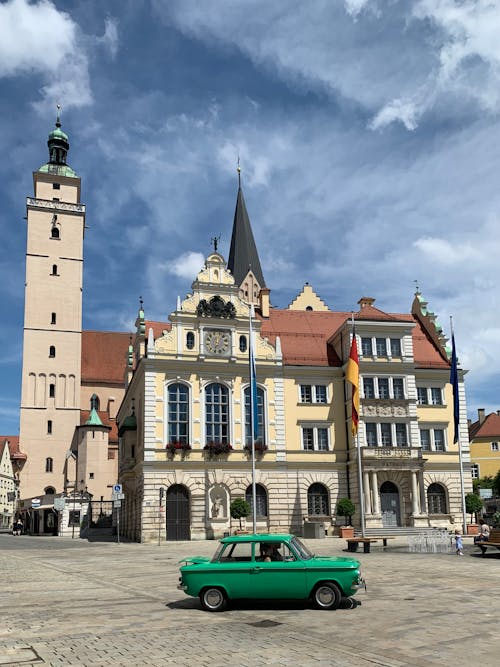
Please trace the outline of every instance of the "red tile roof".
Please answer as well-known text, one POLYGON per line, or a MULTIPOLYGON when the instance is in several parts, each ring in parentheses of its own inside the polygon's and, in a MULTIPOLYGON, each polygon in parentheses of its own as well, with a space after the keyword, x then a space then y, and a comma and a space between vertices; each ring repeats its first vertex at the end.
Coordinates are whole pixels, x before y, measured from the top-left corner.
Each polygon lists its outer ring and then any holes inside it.
POLYGON ((81 375, 82 383, 103 382, 103 383, 120 384, 124 382, 124 371, 127 360, 127 354, 130 341, 130 334, 125 332, 82 331, 82 366, 81 375))
POLYGON ((289 365, 328 366, 335 366, 340 365, 340 361, 331 347, 326 343, 332 334, 350 317, 350 313, 288 310, 271 309, 269 319, 262 319, 261 336, 267 337, 274 346, 277 335, 280 339, 284 363, 289 365))
POLYGON ((155 340, 162 336, 164 330, 169 331, 171 330, 171 323, 152 321, 145 320, 145 336, 147 341, 149 333, 149 329, 152 328, 154 337, 155 340))
POLYGON ((481 424, 479 421, 474 422, 469 428, 469 437, 471 440, 475 438, 496 438, 500 439, 500 416, 496 413, 490 413, 485 418, 481 424))
POLYGON ((13 436, 7 435, 5 436, 0 436, 0 456, 3 452, 3 449, 6 444, 9 448, 10 454, 10 459, 19 459, 23 460, 27 459, 27 455, 22 452, 19 447, 19 436, 13 436))
POLYGON ((415 318, 415 326, 413 330, 413 343, 415 364, 419 368, 435 368, 450 369, 450 362, 445 360, 430 338, 422 327, 419 321, 415 318))

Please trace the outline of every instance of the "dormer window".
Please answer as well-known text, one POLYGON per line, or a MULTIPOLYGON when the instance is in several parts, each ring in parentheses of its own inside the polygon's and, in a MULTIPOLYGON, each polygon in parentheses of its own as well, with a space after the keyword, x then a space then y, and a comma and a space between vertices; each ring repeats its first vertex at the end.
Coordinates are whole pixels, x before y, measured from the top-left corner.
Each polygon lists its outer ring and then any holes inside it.
POLYGON ((91 397, 90 402, 90 409, 98 411, 100 407, 100 401, 98 396, 94 393, 91 397))

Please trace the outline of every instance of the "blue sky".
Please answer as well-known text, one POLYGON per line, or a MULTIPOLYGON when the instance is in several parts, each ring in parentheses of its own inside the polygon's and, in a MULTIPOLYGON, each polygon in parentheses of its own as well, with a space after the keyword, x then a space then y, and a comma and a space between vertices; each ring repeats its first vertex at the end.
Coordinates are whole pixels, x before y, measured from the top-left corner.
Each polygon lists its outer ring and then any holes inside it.
POLYGON ((54 123, 56 103, 61 103, 63 128, 70 135, 69 163, 82 178, 88 228, 85 241, 84 329, 131 330, 142 294, 148 319, 167 319, 178 295, 184 297, 210 249, 210 237, 221 234, 220 250, 227 257, 237 188, 236 161, 240 155, 244 193, 273 305, 285 308, 308 280, 331 309, 352 310, 361 296, 374 296, 378 307, 391 312, 409 312, 417 280, 431 308, 449 334, 449 315, 453 315, 459 358, 467 374, 468 412, 474 418, 477 408, 498 409, 500 316, 497 259, 500 242, 498 168, 500 164, 500 2, 496 0, 309 0, 106 0, 50 1, 5 0, 0 3, 0 226, 4 230, 0 253, 0 303, 3 314, 0 359, 0 433, 18 433, 21 369, 25 242, 25 197, 32 194, 32 171, 47 161, 46 138, 54 123))

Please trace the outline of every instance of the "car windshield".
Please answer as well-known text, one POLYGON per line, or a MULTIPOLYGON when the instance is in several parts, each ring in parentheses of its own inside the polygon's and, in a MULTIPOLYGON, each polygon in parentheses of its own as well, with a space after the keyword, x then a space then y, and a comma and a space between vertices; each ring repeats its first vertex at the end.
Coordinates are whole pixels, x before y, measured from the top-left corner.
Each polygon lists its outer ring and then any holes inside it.
POLYGON ((212 564, 214 562, 218 562, 221 552, 223 549, 225 545, 224 543, 219 543, 219 544, 216 551, 211 560, 212 564))
POLYGON ((302 560, 308 560, 314 557, 314 554, 309 550, 307 546, 303 544, 299 538, 295 537, 290 541, 296 551, 299 555, 302 560))

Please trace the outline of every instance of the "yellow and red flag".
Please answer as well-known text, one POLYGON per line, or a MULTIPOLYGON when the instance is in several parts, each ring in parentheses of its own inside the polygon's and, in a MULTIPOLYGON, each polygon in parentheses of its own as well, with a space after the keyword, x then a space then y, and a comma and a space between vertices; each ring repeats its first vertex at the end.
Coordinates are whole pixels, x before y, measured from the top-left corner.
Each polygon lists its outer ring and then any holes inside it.
POLYGON ((346 369, 346 380, 352 384, 352 403, 351 426, 352 434, 355 436, 358 430, 359 412, 359 366, 357 345, 355 333, 353 329, 352 343, 349 358, 346 369))

